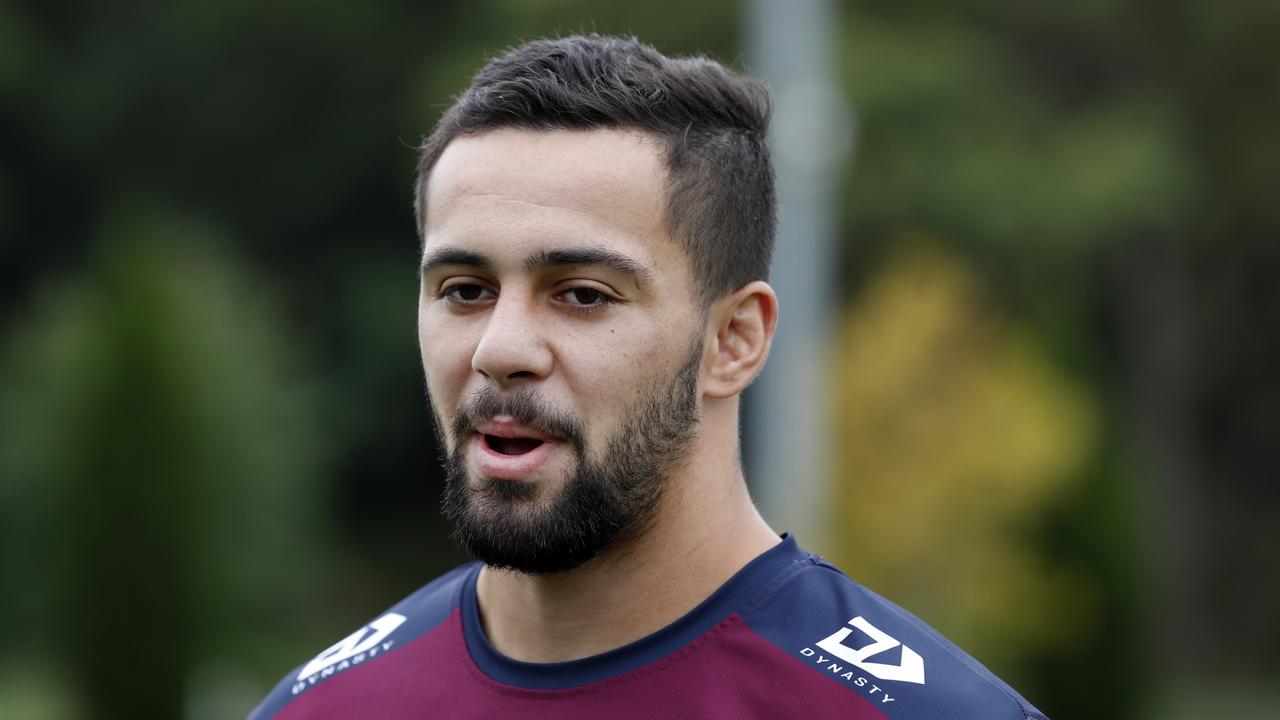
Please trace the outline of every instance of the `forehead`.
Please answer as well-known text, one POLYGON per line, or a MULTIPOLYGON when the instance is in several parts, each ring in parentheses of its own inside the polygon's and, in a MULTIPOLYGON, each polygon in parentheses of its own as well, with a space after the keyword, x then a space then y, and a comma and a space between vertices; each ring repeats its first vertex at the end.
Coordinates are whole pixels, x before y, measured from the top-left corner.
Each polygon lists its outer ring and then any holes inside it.
POLYGON ((570 243, 612 246, 656 266, 669 264, 673 250, 683 261, 683 251, 670 239, 665 226, 666 175, 658 142, 641 133, 621 130, 541 131, 506 128, 460 137, 450 143, 432 171, 427 187, 425 245, 490 245, 492 250, 536 249, 540 246, 570 243))

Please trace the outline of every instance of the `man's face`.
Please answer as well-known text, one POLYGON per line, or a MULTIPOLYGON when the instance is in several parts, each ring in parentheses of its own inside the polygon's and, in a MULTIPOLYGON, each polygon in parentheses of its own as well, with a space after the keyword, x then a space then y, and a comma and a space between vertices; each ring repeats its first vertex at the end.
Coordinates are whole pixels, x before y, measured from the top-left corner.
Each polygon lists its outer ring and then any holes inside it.
POLYGON ((552 572, 575 567, 626 534, 641 531, 655 511, 669 475, 684 458, 696 430, 703 317, 685 252, 667 235, 664 223, 665 174, 656 145, 640 134, 615 130, 535 132, 505 128, 453 140, 430 175, 419 313, 419 337, 428 390, 446 458, 447 483, 443 507, 464 547, 487 564, 529 572, 552 572))

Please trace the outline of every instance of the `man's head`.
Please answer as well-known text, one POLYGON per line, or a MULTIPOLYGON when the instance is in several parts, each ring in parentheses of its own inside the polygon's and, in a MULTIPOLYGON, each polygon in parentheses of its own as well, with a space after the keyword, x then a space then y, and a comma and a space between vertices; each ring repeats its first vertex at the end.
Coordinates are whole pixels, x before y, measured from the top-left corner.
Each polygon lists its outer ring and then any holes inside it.
POLYGON ((773 180, 764 136, 768 97, 760 87, 707 60, 672 60, 637 42, 592 37, 529 43, 488 64, 423 145, 417 202, 423 248, 419 333, 426 378, 449 473, 444 508, 466 549, 489 564, 535 573, 570 569, 627 535, 642 532, 659 512, 670 478, 689 462, 708 413, 719 427, 729 415, 708 402, 735 398, 763 364, 777 308, 765 283, 774 233, 773 180))
POLYGON ((531 41, 490 62, 476 74, 470 87, 447 110, 421 148, 415 203, 419 233, 424 229, 429 211, 427 185, 441 154, 455 138, 498 128, 518 128, 536 131, 614 129, 637 131, 655 142, 666 173, 663 214, 669 234, 685 247, 704 302, 756 280, 767 281, 776 231, 774 177, 766 137, 771 106, 769 92, 760 82, 734 73, 707 58, 669 58, 637 40, 594 36, 531 41))

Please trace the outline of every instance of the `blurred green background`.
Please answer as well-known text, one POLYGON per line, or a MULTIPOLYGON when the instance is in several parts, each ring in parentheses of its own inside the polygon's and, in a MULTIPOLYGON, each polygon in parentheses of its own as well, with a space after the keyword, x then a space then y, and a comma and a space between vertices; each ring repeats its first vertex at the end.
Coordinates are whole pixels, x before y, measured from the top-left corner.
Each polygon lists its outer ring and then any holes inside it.
MULTIPOLYGON (((0 3, 0 619, 0 718, 239 718, 288 670, 460 560, 435 507, 440 482, 415 340, 417 242, 411 212, 414 147, 485 58, 522 39, 582 31, 635 34, 671 54, 705 53, 742 66, 745 7, 729 0, 632 4, 553 0, 306 2, 0 3)), ((834 444, 830 554, 850 574, 938 626, 1057 719, 1280 717, 1280 282, 1280 41, 1278 2, 926 0, 860 0, 839 5, 837 78, 857 123, 839 178, 839 305, 830 341, 834 444)))

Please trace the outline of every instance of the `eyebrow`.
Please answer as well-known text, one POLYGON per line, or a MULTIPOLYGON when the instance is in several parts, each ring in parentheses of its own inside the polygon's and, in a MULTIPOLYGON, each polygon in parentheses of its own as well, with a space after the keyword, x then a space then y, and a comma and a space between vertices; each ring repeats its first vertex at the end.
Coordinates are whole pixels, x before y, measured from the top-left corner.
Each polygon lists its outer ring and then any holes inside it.
MULTIPOLYGON (((638 283, 652 283, 655 277, 653 271, 631 257, 607 248, 595 246, 583 246, 539 251, 529 256, 524 263, 525 269, 530 272, 568 265, 599 265, 631 277, 638 283)), ((476 252, 450 247, 443 247, 432 251, 423 258, 419 271, 421 277, 442 266, 455 265, 469 266, 488 271, 494 270, 494 263, 487 257, 476 252)))
POLYGON ((598 265, 632 277, 638 283, 648 283, 654 281, 654 274, 652 270, 628 256, 607 248, 595 246, 584 246, 540 251, 527 258, 525 262, 525 269, 531 272, 558 266, 575 265, 598 265))
POLYGON ((477 253, 457 248, 444 247, 435 250, 424 256, 419 271, 420 278, 439 267, 450 265, 462 265, 475 267, 485 270, 493 270, 493 263, 486 257, 477 253))

